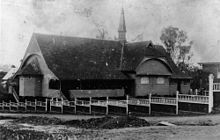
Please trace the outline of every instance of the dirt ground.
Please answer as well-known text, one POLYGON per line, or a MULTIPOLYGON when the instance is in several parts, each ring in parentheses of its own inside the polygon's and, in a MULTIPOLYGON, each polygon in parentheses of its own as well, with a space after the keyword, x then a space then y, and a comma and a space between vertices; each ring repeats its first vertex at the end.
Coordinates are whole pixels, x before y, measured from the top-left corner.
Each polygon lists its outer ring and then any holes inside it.
MULTIPOLYGON (((35 125, 24 123, 14 123, 9 120, 0 120, 0 126, 11 129, 15 130, 15 129, 24 131, 26 130, 30 131, 34 131, 37 136, 38 133, 35 132, 42 132, 49 135, 51 139, 57 139, 82 140, 86 139, 90 140, 91 139, 100 140, 104 139, 109 140, 153 140, 197 140, 208 140, 206 139, 215 140, 220 140, 220 114, 213 115, 207 115, 184 117, 171 116, 163 117, 140 117, 146 120, 152 124, 152 126, 131 128, 109 129, 89 129, 75 128, 70 126, 62 125, 35 125), (165 121, 176 124, 176 126, 156 126, 156 124, 161 121, 165 121)), ((31 116, 38 116, 55 117, 64 120, 83 119, 87 119, 97 117, 103 117, 101 116, 92 116, 70 115, 66 115, 30 114, 26 115, 22 114, 1 114, 0 112, 0 116, 12 116, 16 117, 31 116)))

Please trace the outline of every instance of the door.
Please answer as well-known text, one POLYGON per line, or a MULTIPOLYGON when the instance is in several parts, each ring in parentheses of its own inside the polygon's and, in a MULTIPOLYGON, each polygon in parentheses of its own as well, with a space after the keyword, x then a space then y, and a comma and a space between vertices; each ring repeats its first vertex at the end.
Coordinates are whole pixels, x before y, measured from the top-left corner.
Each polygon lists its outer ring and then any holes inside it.
POLYGON ((182 81, 178 80, 177 85, 177 91, 181 92, 181 82, 182 81))
POLYGON ((19 95, 22 96, 41 96, 42 88, 42 82, 41 78, 31 77, 33 76, 28 76, 26 77, 20 77, 19 82, 19 95))

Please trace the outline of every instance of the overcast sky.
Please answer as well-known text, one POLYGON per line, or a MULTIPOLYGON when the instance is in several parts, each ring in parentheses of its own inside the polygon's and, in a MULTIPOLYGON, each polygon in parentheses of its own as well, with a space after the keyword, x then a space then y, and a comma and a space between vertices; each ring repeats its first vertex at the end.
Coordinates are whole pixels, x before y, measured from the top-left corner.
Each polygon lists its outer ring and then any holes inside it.
POLYGON ((125 14, 127 30, 127 35, 128 41, 132 40, 139 34, 143 34, 143 40, 152 40, 153 43, 158 44, 162 44, 160 41, 160 35, 163 28, 171 25, 179 28, 187 32, 189 39, 194 41, 193 49, 194 57, 194 62, 215 61, 220 61, 220 0, 1 0, 1 35, 0 40, 1 44, 0 49, 0 64, 12 64, 19 65, 30 40, 31 36, 33 32, 51 34, 86 37, 95 38, 97 33, 96 24, 102 25, 108 32, 108 36, 113 39, 117 35, 117 31, 119 23, 119 19, 122 6, 125 8, 125 14))

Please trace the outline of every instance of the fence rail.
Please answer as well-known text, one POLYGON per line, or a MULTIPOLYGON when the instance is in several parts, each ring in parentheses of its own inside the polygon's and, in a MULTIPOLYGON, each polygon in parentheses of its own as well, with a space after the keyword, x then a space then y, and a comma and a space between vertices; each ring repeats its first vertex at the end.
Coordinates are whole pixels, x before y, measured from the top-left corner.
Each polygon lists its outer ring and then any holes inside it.
POLYGON ((24 102, 18 102, 18 106, 23 107, 27 106, 26 105, 24 102))
POLYGON ((64 106, 74 107, 75 105, 75 101, 72 101, 64 100, 63 103, 64 106))
POLYGON ((26 100, 26 104, 27 106, 31 106, 35 107, 36 105, 36 103, 35 102, 27 101, 26 100))
POLYGON ((126 107, 127 105, 127 100, 110 100, 109 99, 108 104, 114 106, 126 107))
POLYGON ((107 105, 107 101, 105 100, 96 100, 92 99, 91 101, 91 105, 102 106, 106 106, 107 105))
POLYGON ((180 94, 179 95, 179 102, 185 102, 198 103, 205 104, 209 104, 209 96, 194 95, 180 94))
POLYGON ((25 100, 25 102, 8 102, 10 103, 4 102, 0 103, 0 108, 1 110, 6 108, 8 111, 8 108, 11 109, 11 107, 15 107, 19 108, 23 107, 26 112, 29 106, 28 111, 32 110, 30 107, 34 108, 36 112, 38 111, 39 107, 43 107, 45 108, 45 112, 49 111, 50 112, 57 112, 63 113, 65 109, 68 111, 73 112, 75 113, 81 111, 76 111, 77 106, 80 106, 87 107, 87 109, 83 108, 83 109, 88 110, 90 114, 92 111, 92 105, 96 106, 105 107, 106 109, 106 114, 108 114, 108 105, 113 106, 126 108, 126 113, 130 112, 129 111, 129 105, 144 106, 149 108, 149 115, 151 111, 151 104, 158 104, 165 105, 176 106, 176 114, 178 114, 178 103, 181 102, 192 103, 205 104, 209 105, 210 101, 210 97, 208 96, 196 95, 182 94, 178 94, 178 91, 176 97, 170 98, 172 97, 163 97, 151 96, 151 93, 148 98, 143 99, 133 98, 128 98, 128 95, 126 99, 127 100, 109 100, 108 98, 105 100, 100 100, 89 98, 89 100, 83 100, 75 99, 74 101, 62 100, 54 100, 54 99, 43 101, 36 101, 38 100, 33 101, 29 101, 25 100), (66 108, 68 107, 73 107, 71 108, 66 108), (49 105, 47 104, 50 103, 49 105))
POLYGON ((152 103, 161 104, 174 105, 176 105, 177 101, 176 98, 172 98, 160 97, 152 97, 151 100, 152 103))
POLYGON ((128 104, 132 105, 136 105, 149 106, 150 104, 149 99, 137 99, 133 98, 128 100, 128 104))
POLYGON ((10 105, 13 107, 18 107, 18 103, 12 102, 10 102, 10 105))
POLYGON ((62 102, 63 101, 57 101, 51 100, 50 103, 51 106, 60 107, 63 105, 62 102))
POLYGON ((36 104, 36 106, 46 106, 46 102, 37 101, 36 104))
POLYGON ((77 100, 76 103, 76 105, 83 106, 90 106, 91 102, 90 104, 90 101, 82 100, 77 100))

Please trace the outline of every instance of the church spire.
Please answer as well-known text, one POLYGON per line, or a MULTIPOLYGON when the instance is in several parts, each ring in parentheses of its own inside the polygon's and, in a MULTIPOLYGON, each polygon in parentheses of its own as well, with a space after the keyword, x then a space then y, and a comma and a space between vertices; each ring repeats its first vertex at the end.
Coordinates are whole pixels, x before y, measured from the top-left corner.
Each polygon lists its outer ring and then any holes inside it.
POLYGON ((122 8, 120 19, 120 21, 118 31, 118 40, 121 41, 125 42, 126 40, 126 29, 125 20, 124 13, 124 9, 122 8))

